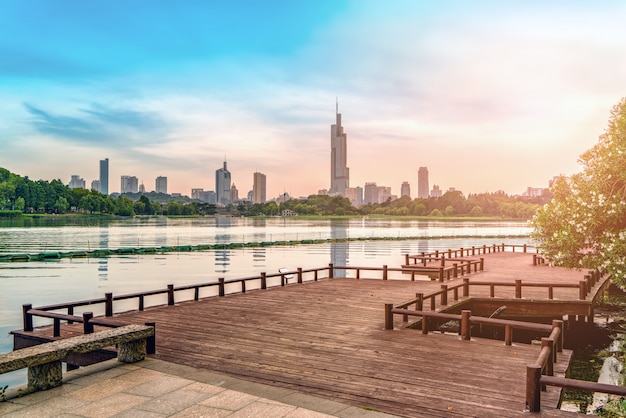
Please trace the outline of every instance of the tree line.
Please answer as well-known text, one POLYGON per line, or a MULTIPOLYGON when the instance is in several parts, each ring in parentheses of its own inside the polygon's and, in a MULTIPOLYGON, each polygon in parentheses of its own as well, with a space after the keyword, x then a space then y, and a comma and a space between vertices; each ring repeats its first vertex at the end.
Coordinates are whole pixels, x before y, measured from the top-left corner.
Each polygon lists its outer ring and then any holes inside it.
POLYGON ((217 213, 215 205, 196 201, 183 197, 178 201, 167 195, 153 192, 145 194, 127 194, 116 196, 109 196, 96 191, 79 188, 71 189, 57 179, 51 181, 41 180, 34 181, 11 172, 4 168, 0 167, 0 213, 4 216, 10 216, 23 213, 37 213, 60 214, 71 212, 94 214, 107 214, 121 216, 150 215, 209 215, 217 213))

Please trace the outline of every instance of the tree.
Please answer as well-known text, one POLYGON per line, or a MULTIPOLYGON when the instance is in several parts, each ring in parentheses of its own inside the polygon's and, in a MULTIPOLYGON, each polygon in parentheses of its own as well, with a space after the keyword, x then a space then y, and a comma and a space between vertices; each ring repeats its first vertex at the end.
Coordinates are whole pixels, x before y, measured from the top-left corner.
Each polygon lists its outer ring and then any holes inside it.
POLYGON ((579 161, 583 167, 583 171, 570 177, 560 176, 554 181, 550 191, 553 195, 552 200, 537 212, 530 223, 535 227, 532 236, 538 243, 543 253, 556 265, 583 268, 598 268, 612 274, 614 282, 622 287, 626 287, 626 267, 624 263, 626 252, 626 97, 612 109, 607 129, 600 137, 598 143, 580 156, 579 161))

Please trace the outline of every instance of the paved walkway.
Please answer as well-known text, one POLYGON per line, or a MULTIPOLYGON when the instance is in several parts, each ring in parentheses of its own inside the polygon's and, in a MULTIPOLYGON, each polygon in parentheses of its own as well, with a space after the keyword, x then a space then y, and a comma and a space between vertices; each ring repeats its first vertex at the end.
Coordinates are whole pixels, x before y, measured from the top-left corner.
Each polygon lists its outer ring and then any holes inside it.
POLYGON ((9 417, 205 417, 250 417, 321 418, 336 417, 391 418, 391 415, 359 408, 302 394, 294 391, 249 382, 208 371, 152 359, 148 359, 131 365, 113 360, 65 373, 64 384, 51 390, 33 393, 20 397, 16 396, 19 391, 9 390, 6 402, 0 402, 0 416, 9 417))

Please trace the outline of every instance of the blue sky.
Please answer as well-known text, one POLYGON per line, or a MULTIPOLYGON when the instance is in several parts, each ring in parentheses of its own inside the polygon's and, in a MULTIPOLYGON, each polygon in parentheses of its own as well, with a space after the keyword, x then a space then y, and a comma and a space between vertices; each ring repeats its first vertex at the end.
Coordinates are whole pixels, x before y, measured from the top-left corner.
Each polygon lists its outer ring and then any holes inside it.
POLYGON ((123 1, 95 2, 59 0, 0 0, 0 166, 37 180, 58 178, 67 183, 73 173, 81 176, 89 183, 98 176, 98 160, 110 158, 110 190, 118 191, 120 175, 135 175, 152 191, 156 176, 167 175, 169 191, 189 194, 192 188, 214 189, 214 174, 225 158, 241 197, 251 189, 254 171, 266 173, 271 198, 285 191, 301 197, 329 187, 330 133, 337 96, 347 135, 351 186, 363 186, 366 181, 388 186, 398 195, 402 181, 409 181, 415 194, 418 166, 428 166, 431 182, 446 190, 452 186, 466 193, 502 190, 520 195, 528 186, 544 187, 552 176, 580 171, 576 158, 595 143, 607 124, 610 108, 626 95, 626 30, 626 3, 619 1, 375 1, 123 1))

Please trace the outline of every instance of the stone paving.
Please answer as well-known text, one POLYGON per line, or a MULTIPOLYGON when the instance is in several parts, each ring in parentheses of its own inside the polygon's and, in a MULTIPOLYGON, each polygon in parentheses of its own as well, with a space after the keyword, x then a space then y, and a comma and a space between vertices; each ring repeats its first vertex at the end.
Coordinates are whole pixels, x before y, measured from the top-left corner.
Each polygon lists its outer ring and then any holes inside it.
POLYGON ((152 359, 133 364, 122 364, 113 360, 65 373, 63 385, 53 389, 20 396, 21 390, 8 390, 6 402, 0 402, 0 417, 95 417, 176 417, 251 417, 320 418, 337 417, 392 418, 390 415, 319 398, 293 391, 249 382, 208 371, 152 359))

